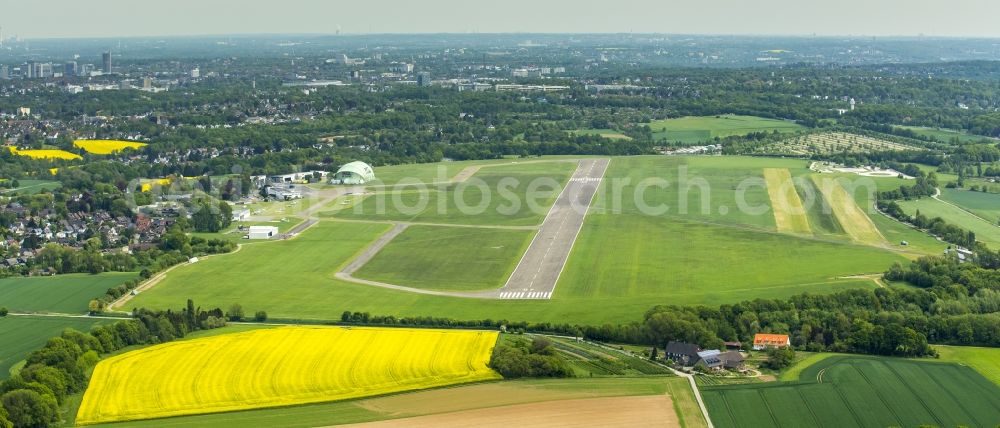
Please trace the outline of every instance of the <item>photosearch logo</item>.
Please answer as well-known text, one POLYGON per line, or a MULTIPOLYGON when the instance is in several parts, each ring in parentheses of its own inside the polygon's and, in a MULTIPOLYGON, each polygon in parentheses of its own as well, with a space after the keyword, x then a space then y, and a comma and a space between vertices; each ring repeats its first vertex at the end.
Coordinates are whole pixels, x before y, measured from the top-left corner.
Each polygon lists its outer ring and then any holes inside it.
MULTIPOLYGON (((706 218, 748 217, 778 215, 804 216, 817 209, 824 214, 835 214, 828 200, 841 205, 848 202, 873 200, 878 190, 875 182, 867 177, 817 177, 779 175, 770 181, 752 170, 747 170, 747 176, 737 180, 731 178, 729 172, 717 175, 694 175, 687 165, 680 165, 669 175, 636 178, 631 176, 620 177, 580 174, 581 165, 571 177, 560 180, 557 174, 537 176, 527 180, 517 174, 504 175, 493 173, 453 180, 448 179, 445 166, 439 166, 436 178, 429 182, 416 177, 402 178, 391 184, 379 182, 363 185, 365 201, 353 205, 351 213, 356 216, 390 217, 469 216, 493 215, 504 216, 544 216, 549 213, 569 210, 581 214, 591 211, 603 214, 629 213, 650 216, 670 216, 706 218)), ((875 212, 871 204, 864 204, 869 213, 875 212)))
POLYGON ((554 161, 542 163, 554 166, 521 173, 505 173, 495 166, 482 166, 464 169, 458 174, 450 175, 448 166, 438 164, 433 177, 421 176, 404 177, 388 182, 377 180, 357 185, 316 182, 306 184, 272 180, 269 176, 248 181, 241 167, 235 166, 229 175, 188 177, 174 175, 161 179, 136 179, 128 184, 128 202, 136 209, 140 205, 169 206, 193 215, 200 209, 218 209, 219 201, 237 201, 248 196, 279 203, 270 216, 321 215, 349 215, 359 218, 438 222, 455 222, 457 217, 544 218, 551 213, 572 212, 582 216, 587 213, 687 217, 708 221, 765 216, 789 216, 802 218, 812 212, 833 215, 843 212, 836 209, 855 204, 860 209, 875 214, 872 202, 877 194, 876 182, 869 177, 840 175, 791 175, 787 169, 742 169, 695 174, 688 165, 679 165, 645 177, 620 168, 613 170, 614 176, 608 176, 607 160, 586 160, 578 162, 554 161), (569 172, 554 167, 567 164, 575 166, 569 172))

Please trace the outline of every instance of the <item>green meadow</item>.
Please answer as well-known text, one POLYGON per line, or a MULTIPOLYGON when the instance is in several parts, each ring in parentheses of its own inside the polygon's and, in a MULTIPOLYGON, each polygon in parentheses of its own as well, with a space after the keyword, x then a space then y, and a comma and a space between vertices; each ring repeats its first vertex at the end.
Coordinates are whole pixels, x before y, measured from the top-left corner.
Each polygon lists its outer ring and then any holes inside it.
POLYGON ((535 232, 531 230, 515 230, 459 227, 411 226, 392 241, 371 260, 355 273, 355 277, 411 287, 436 290, 479 290, 500 288, 504 284, 530 243, 535 232))

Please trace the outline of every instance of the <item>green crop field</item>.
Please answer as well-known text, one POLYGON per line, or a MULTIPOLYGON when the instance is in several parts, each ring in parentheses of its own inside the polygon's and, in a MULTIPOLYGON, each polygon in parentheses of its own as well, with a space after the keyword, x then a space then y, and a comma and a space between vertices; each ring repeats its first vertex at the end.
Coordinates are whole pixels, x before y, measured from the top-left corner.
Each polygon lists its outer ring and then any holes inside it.
POLYGON ((494 289, 502 286, 527 248, 533 236, 534 231, 459 227, 411 226, 392 241, 356 273, 355 277, 417 288, 441 290, 473 290, 494 289))
POLYGON ((108 320, 79 318, 32 316, 19 316, 9 315, 0 319, 0 379, 7 378, 12 367, 24 360, 29 353, 41 347, 51 338, 59 335, 67 328, 72 328, 82 331, 88 331, 98 324, 109 322, 108 320))
POLYGON ((941 199, 956 205, 977 215, 987 220, 993 220, 1000 223, 1000 194, 978 192, 961 189, 952 189, 944 188, 940 197, 941 199))
POLYGON ((333 215, 339 218, 362 220, 385 220, 455 224, 522 225, 534 225, 539 224, 561 188, 575 169, 575 164, 567 162, 544 162, 483 168, 465 183, 425 187, 408 187, 379 192, 366 198, 352 209, 340 210, 333 215), (513 204, 504 192, 517 198, 519 203, 513 204), (529 201, 522 197, 530 192, 535 196, 529 201))
POLYGON ((744 135, 754 132, 770 132, 776 130, 780 132, 792 132, 803 129, 804 127, 789 121, 762 118, 753 116, 724 115, 720 116, 690 116, 673 119, 659 120, 648 124, 653 132, 653 138, 657 140, 664 139, 672 142, 676 141, 682 143, 691 144, 708 141, 716 137, 725 137, 735 135, 744 135))
POLYGON ((922 199, 898 202, 900 206, 908 215, 915 215, 917 211, 929 218, 940 217, 948 223, 976 233, 976 239, 986 244, 992 248, 1000 248, 1000 227, 995 223, 991 223, 968 212, 956 206, 931 198, 922 198, 922 199))
POLYGON ((114 287, 136 277, 135 273, 124 273, 110 272, 96 275, 82 274, 72 274, 43 277, 13 277, 0 279, 0 306, 15 312, 87 313, 89 300, 105 295, 106 289, 114 287))
POLYGON ((790 426, 842 427, 895 426, 994 426, 1000 422, 1000 388, 972 369, 955 364, 901 359, 838 355, 821 359, 801 372, 800 381, 713 387, 702 387, 702 394, 713 422, 717 427, 790 426))

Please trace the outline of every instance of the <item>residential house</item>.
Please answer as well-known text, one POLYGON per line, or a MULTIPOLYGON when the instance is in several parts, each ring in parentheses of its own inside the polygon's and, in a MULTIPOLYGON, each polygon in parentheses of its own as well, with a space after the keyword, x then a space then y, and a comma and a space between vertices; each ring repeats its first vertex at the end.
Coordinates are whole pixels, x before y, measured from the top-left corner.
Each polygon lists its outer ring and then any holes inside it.
POLYGON ((741 372, 746 370, 744 363, 744 357, 740 352, 736 351, 726 351, 728 352, 721 353, 718 357, 722 360, 723 366, 726 369, 741 371, 741 372))
POLYGON ((665 349, 666 358, 670 359, 684 366, 689 366, 694 364, 698 359, 698 352, 702 351, 698 345, 687 343, 670 341, 665 349))
POLYGON ((775 334, 759 333, 755 335, 753 347, 754 350, 762 350, 772 348, 777 348, 790 346, 789 336, 782 334, 775 334))

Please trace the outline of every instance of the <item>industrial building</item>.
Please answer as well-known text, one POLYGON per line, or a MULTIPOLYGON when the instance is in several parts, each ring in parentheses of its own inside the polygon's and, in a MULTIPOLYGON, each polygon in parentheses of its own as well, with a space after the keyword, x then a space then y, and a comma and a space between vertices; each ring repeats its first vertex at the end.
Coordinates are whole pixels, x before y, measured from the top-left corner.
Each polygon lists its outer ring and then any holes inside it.
POLYGON ((273 226, 249 226, 247 238, 253 240, 266 239, 270 239, 277 236, 279 232, 277 227, 273 226))

